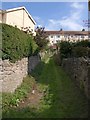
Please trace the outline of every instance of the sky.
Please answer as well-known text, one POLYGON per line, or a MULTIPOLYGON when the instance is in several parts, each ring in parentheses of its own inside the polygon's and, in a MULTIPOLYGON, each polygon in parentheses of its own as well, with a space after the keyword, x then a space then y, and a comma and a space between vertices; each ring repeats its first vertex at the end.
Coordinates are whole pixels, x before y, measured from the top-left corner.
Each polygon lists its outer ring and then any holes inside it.
POLYGON ((25 6, 28 11, 34 19, 36 22, 37 23, 36 26, 40 26, 45 27, 45 30, 60 30, 62 28, 64 30, 78 30, 87 29, 87 27, 85 25, 85 21, 88 20, 88 3, 86 2, 3 2, 2 4, 2 8, 3 10, 8 9, 14 8, 17 7, 25 6))

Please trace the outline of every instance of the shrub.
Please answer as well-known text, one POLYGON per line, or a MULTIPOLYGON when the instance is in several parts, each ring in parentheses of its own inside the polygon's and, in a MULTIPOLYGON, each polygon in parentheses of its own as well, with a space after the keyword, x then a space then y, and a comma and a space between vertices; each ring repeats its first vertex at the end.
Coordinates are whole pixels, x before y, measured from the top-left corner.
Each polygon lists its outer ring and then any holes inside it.
POLYGON ((79 43, 79 41, 75 43, 74 42, 74 46, 78 46, 79 48, 79 46, 86 47, 90 47, 90 41, 86 40, 81 41, 79 43))
POLYGON ((86 47, 79 46, 75 47, 72 49, 73 57, 87 57, 88 55, 88 48, 86 47))
POLYGON ((90 41, 87 40, 83 41, 85 40, 81 41, 80 41, 73 43, 65 41, 62 41, 60 44, 60 57, 61 59, 71 57, 90 57, 90 41))
POLYGON ((27 34, 15 27, 9 26, 11 25, 1 24, 0 25, 2 25, 2 59, 8 59, 13 62, 15 62, 15 61, 24 57, 27 57, 33 55, 34 53, 38 48, 38 47, 32 37, 33 36, 31 36, 28 34, 27 34))
POLYGON ((90 59, 90 47, 88 50, 88 56, 90 59))
POLYGON ((72 46, 70 42, 64 41, 60 43, 60 50, 61 58, 66 58, 70 56, 71 56, 72 50, 72 46))

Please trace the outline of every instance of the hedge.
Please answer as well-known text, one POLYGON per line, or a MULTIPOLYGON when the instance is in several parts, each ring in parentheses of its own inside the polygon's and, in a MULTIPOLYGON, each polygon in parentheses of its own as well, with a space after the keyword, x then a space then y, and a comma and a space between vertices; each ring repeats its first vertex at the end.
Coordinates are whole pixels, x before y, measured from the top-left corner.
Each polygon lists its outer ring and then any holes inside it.
POLYGON ((88 40, 83 41, 85 40, 81 41, 79 43, 79 41, 74 43, 65 41, 62 41, 60 44, 60 55, 61 59, 71 57, 90 57, 90 41, 88 40))
POLYGON ((72 50, 72 56, 77 58, 78 57, 88 57, 88 51, 89 53, 88 49, 89 51, 88 47, 78 46, 76 48, 75 46, 72 50))
POLYGON ((72 48, 72 46, 70 42, 64 41, 60 43, 60 48, 61 58, 66 58, 70 56, 71 56, 72 48))
POLYGON ((27 34, 24 32, 15 27, 13 27, 9 25, 4 24, 0 24, 2 27, 2 59, 8 59, 13 62, 17 61, 18 59, 22 59, 21 58, 30 56, 34 54, 37 54, 38 50, 38 46, 37 45, 33 39, 33 37, 28 34, 27 34))

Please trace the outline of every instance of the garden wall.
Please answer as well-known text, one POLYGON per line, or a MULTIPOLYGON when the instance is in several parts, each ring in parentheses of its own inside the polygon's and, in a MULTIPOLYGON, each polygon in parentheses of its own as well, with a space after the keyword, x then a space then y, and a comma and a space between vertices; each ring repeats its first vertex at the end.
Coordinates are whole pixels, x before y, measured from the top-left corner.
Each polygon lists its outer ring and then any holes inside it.
MULTIPOLYGON (((31 72, 31 69, 32 71, 39 62, 40 62, 40 58, 37 57, 39 56, 32 56, 29 58, 24 58, 21 60, 16 61, 18 62, 12 63, 8 60, 6 60, 0 61, 0 66, 2 66, 1 73, 0 71, 1 76, 0 81, 1 81, 0 83, 0 87, 2 83, 2 92, 14 92, 17 87, 21 85, 23 78, 26 77, 29 72, 31 72)), ((1 93, 1 88, 0 91, 1 93)))
POLYGON ((2 92, 14 92, 17 87, 21 84, 24 77, 26 77, 26 76, 28 72, 28 68, 27 70, 28 66, 28 58, 23 58, 23 59, 16 62, 17 63, 12 63, 8 60, 3 60, 2 63, 2 81, 3 79, 2 84, 2 92))
POLYGON ((35 55, 37 56, 33 56, 29 57, 28 62, 28 74, 30 74, 33 69, 34 71, 34 69, 36 66, 41 60, 41 59, 40 55, 35 55))
POLYGON ((62 66, 67 73, 69 74, 72 79, 73 80, 77 81, 77 83, 79 86, 85 93, 88 98, 90 98, 89 95, 90 97, 90 59, 88 58, 86 59, 82 57, 83 58, 71 58, 63 59, 62 64, 62 66))

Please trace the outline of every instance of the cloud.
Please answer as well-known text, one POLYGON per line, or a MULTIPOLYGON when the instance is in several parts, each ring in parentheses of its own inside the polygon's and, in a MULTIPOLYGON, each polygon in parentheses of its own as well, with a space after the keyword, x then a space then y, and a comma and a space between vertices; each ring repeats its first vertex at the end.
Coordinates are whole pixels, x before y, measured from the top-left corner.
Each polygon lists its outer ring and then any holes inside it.
POLYGON ((84 27, 83 26, 74 21, 71 20, 73 19, 68 19, 70 18, 63 20, 49 20, 49 24, 45 27, 47 31, 48 30, 60 30, 61 28, 65 30, 80 30, 84 27))
POLYGON ((76 3, 72 3, 70 6, 73 8, 78 9, 84 9, 84 6, 80 3, 74 2, 76 3))
POLYGON ((41 27, 45 27, 46 30, 60 30, 62 28, 64 30, 82 30, 83 28, 82 16, 85 9, 85 7, 83 3, 78 2, 74 2, 69 4, 71 9, 70 10, 68 14, 69 15, 62 16, 61 18, 57 19, 48 19, 48 21, 44 21, 43 19, 38 16, 34 16, 34 18, 37 24, 37 26, 41 27))
POLYGON ((49 18, 48 23, 45 28, 47 29, 45 30, 56 30, 54 29, 59 30, 61 29, 61 28, 65 30, 81 30, 83 28, 82 24, 82 20, 81 20, 84 8, 84 4, 80 3, 71 3, 70 5, 71 9, 68 16, 64 16, 58 20, 56 19, 50 19, 49 18))

